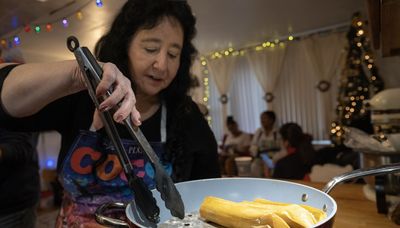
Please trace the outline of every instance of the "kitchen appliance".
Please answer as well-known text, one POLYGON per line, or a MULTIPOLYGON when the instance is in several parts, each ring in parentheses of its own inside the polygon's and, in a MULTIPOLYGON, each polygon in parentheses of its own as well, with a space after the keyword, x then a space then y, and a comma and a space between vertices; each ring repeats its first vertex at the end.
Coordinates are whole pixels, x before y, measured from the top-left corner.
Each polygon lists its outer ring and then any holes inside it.
MULTIPOLYGON (((369 100, 365 101, 365 105, 371 112, 371 119, 374 129, 374 133, 373 137, 383 144, 390 145, 392 146, 391 150, 385 151, 363 150, 359 150, 361 157, 360 156, 361 167, 365 168, 395 163, 400 161, 400 88, 393 88, 379 92, 369 100)), ((363 179, 373 188, 375 189, 378 212, 383 213, 387 213, 386 193, 387 194, 396 196, 400 194, 400 176, 392 174, 387 176, 375 177, 369 177, 363 179)))
MULTIPOLYGON (((400 133, 400 88, 393 88, 391 89, 384 90, 378 93, 369 100, 365 101, 366 107, 371 110, 371 120, 374 126, 375 134, 380 134, 381 133, 387 135, 400 133)), ((400 151, 400 148, 396 149, 400 151)))

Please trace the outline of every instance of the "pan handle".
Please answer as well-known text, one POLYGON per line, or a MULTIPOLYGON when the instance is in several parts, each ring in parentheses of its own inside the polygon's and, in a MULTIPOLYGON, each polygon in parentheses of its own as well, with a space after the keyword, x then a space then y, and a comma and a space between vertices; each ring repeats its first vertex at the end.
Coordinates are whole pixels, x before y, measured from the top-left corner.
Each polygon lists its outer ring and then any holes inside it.
POLYGON ((370 168, 360 169, 345 173, 339 176, 337 176, 333 178, 326 184, 322 190, 323 192, 328 193, 337 185, 345 181, 367 176, 375 176, 388 174, 393 173, 400 172, 400 163, 394 163, 392 164, 379 166, 370 168))
POLYGON ((113 202, 115 203, 107 203, 102 205, 96 209, 95 214, 95 218, 98 223, 102 225, 106 225, 114 227, 129 227, 129 224, 124 221, 117 219, 111 218, 104 215, 104 214, 107 210, 114 209, 121 209, 125 210, 127 206, 127 204, 118 202, 113 202))

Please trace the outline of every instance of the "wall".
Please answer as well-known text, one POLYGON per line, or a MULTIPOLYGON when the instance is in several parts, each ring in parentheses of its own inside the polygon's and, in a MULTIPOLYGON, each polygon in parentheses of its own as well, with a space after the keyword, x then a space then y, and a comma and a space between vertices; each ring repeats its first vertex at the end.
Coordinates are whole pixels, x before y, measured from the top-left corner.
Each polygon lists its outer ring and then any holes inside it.
POLYGON ((383 78, 385 84, 385 88, 393 88, 400 87, 400 56, 388 57, 382 58, 379 54, 376 59, 377 59, 377 63, 378 69, 382 78, 383 78))

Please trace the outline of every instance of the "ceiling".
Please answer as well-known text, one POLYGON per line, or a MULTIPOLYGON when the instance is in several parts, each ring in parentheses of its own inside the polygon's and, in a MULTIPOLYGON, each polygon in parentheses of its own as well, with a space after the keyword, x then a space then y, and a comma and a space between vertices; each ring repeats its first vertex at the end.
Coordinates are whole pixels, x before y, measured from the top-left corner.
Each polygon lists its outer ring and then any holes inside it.
MULTIPOLYGON (((198 33, 195 43, 201 54, 207 54, 216 50, 226 49, 230 46, 234 48, 240 48, 259 43, 268 39, 280 38, 292 34, 299 34, 350 23, 352 13, 359 11, 365 12, 364 5, 364 0, 274 0, 188 0, 197 18, 197 25, 198 33)), ((70 59, 74 56, 66 50, 65 40, 70 34, 78 37, 82 45, 92 48, 98 39, 108 28, 113 18, 126 0, 103 0, 103 7, 97 7, 94 0, 48 0, 44 2, 37 0, 0 0, 0 38, 10 40, 14 35, 18 35, 22 41, 16 50, 21 51, 26 61, 35 62, 70 59), (52 21, 52 31, 46 32, 44 26, 38 35, 34 31, 24 32, 24 25, 45 24, 52 21), (61 24, 62 17, 67 17, 70 25, 65 29, 61 24), (79 9, 83 14, 82 20, 77 20, 76 13, 79 9)))

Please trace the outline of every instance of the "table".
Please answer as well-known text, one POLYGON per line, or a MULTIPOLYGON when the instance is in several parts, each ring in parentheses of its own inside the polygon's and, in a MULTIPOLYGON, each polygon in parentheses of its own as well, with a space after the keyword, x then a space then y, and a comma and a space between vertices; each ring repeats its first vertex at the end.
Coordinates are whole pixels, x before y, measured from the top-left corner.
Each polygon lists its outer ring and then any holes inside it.
MULTIPOLYGON (((375 202, 369 200, 365 197, 362 189, 363 185, 359 184, 349 184, 345 183, 337 186, 328 194, 333 197, 337 203, 338 209, 335 219, 334 226, 336 228, 373 228, 377 227, 382 228, 398 228, 400 227, 388 219, 387 215, 382 214, 378 214, 375 202)), ((295 181, 295 182, 313 187, 321 190, 325 185, 324 183, 320 183, 301 181, 295 181)))

